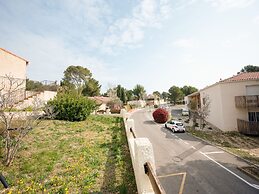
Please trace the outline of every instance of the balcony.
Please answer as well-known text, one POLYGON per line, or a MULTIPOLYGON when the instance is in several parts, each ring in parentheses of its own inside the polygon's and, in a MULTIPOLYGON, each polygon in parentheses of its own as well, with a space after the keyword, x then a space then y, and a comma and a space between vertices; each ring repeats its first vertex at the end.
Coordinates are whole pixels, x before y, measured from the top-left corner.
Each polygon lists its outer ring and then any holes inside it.
POLYGON ((259 135, 259 122, 251 122, 239 119, 237 119, 237 121, 238 131, 243 134, 250 135, 259 135))
POLYGON ((235 102, 236 108, 259 108, 259 95, 251 95, 247 96, 235 96, 235 102))

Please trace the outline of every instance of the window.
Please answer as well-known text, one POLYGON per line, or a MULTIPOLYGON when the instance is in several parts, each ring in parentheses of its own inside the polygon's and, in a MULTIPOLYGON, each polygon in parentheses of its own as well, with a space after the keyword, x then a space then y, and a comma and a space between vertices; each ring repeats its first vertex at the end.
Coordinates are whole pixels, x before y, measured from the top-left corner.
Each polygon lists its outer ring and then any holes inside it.
POLYGON ((259 122, 259 112, 248 112, 248 118, 250 122, 259 122))
POLYGON ((203 104, 204 106, 206 102, 206 98, 203 98, 202 100, 203 104))

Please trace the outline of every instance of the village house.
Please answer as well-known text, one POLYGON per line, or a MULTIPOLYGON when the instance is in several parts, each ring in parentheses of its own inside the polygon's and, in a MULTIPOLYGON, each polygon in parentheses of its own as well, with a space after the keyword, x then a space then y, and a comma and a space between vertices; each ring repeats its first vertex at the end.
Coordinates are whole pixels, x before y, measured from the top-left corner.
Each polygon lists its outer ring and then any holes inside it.
POLYGON ((103 114, 105 113, 109 114, 110 112, 110 110, 108 106, 108 103, 112 101, 113 100, 109 97, 99 96, 95 96, 93 97, 89 97, 89 99, 94 100, 98 106, 98 108, 95 113, 99 113, 103 114))
POLYGON ((195 100, 196 110, 204 106, 206 100, 209 100, 209 114, 206 120, 207 122, 223 131, 239 131, 246 134, 255 134, 259 135, 259 72, 248 72, 246 73, 241 73, 227 79, 218 82, 199 91, 189 95, 185 99, 185 103, 188 104, 195 100))
POLYGON ((36 98, 39 102, 40 106, 44 106, 47 101, 55 97, 56 93, 55 91, 44 91, 40 92, 30 91, 26 91, 26 70, 29 63, 27 60, 13 53, 2 48, 0 48, 0 95, 5 95, 9 91, 12 104, 15 108, 22 109, 27 108, 25 107, 33 106, 36 98), (10 90, 10 86, 12 86, 11 88, 10 90))
POLYGON ((0 81, 1 85, 2 93, 5 93, 8 89, 10 85, 10 80, 9 82, 8 78, 11 78, 13 83, 13 87, 17 87, 15 96, 16 100, 23 99, 25 95, 26 83, 26 69, 29 62, 25 59, 10 52, 2 48, 0 48, 0 81))

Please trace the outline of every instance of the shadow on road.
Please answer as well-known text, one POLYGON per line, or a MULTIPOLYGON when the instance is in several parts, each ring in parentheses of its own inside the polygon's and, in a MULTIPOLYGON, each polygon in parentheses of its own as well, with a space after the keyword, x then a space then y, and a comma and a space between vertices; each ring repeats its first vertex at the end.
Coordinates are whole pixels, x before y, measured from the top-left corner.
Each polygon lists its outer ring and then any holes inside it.
POLYGON ((151 125, 155 125, 156 123, 152 120, 147 120, 143 122, 144 124, 151 125))
MULTIPOLYGON (((258 190, 250 186, 227 171, 219 166, 215 163, 209 160, 203 159, 199 159, 190 161, 189 162, 187 158, 185 161, 180 160, 178 161, 176 160, 158 168, 157 169, 157 174, 161 183, 163 188, 165 189, 166 193, 178 193, 182 184, 184 184, 183 193, 187 194, 202 193, 218 194, 225 193, 250 193, 248 194, 258 193, 258 190), (184 181, 182 174, 186 172, 186 178, 184 181)), ((249 182, 255 184, 259 183, 246 175, 237 170, 236 167, 229 163, 220 163, 225 167, 237 174, 249 182)))
MULTIPOLYGON (((176 135, 183 140, 192 141, 197 142, 197 141, 199 142, 202 141, 188 133, 187 132, 183 133, 176 132, 175 135, 176 135)), ((170 138, 170 139, 174 138, 173 134, 174 134, 171 130, 164 127, 161 127, 160 130, 164 133, 166 133, 166 138, 170 138)), ((205 143, 204 141, 203 143, 207 145, 206 141, 205 143)))
POLYGON ((174 135, 173 137, 171 130, 164 127, 161 127, 160 130, 164 133, 165 133, 166 136, 165 137, 169 139, 177 139, 174 135))

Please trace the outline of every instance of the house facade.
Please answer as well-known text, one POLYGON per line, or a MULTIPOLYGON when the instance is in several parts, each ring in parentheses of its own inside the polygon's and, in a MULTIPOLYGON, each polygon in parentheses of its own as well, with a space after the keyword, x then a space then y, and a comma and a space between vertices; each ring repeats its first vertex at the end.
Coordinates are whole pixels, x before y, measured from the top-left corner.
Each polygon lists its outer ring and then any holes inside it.
POLYGON ((196 109, 200 108, 205 105, 205 100, 209 99, 209 114, 206 121, 223 131, 239 131, 248 134, 259 134, 259 72, 252 72, 250 73, 241 73, 229 78, 218 82, 199 91, 189 95, 186 99, 186 103, 190 103, 192 101, 196 100, 196 109))
POLYGON ((12 88, 12 96, 11 96, 14 102, 18 102, 20 100, 25 98, 26 80, 26 69, 29 62, 25 59, 16 55, 13 53, 2 48, 0 48, 0 85, 1 93, 4 94, 9 90, 11 84, 12 88))
POLYGON ((20 57, 2 48, 0 48, 0 80, 3 87, 4 84, 5 88, 8 88, 9 81, 7 80, 7 76, 8 76, 13 79, 16 83, 22 85, 19 87, 25 91, 26 81, 26 68, 29 62, 27 60, 20 57))
POLYGON ((109 111, 108 103, 112 101, 112 98, 108 97, 99 96, 95 96, 93 97, 89 97, 89 99, 94 100, 98 106, 98 111, 97 109, 95 113, 108 113, 109 111))

